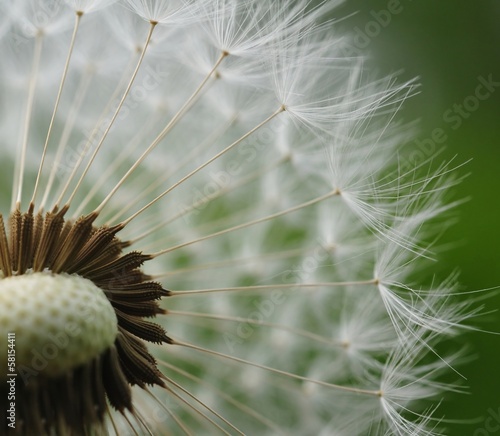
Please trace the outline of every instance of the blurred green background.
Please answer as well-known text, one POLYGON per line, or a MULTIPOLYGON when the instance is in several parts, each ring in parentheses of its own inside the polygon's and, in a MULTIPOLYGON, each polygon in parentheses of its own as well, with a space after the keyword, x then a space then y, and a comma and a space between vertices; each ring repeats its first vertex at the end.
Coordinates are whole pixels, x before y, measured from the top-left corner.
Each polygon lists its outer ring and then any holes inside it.
MULTIPOLYGON (((456 164, 472 159, 460 172, 471 175, 455 189, 457 198, 471 197, 469 201, 458 208, 459 221, 445 236, 445 242, 452 243, 451 248, 442 254, 440 260, 445 270, 451 271, 457 267, 461 272, 460 281, 466 291, 500 286, 500 267, 498 259, 498 248, 500 244, 500 0, 476 0, 471 2, 452 0, 375 0, 371 1, 347 0, 346 4, 336 11, 335 17, 347 17, 339 26, 354 36, 354 48, 370 56, 369 66, 383 73, 398 73, 401 81, 418 76, 421 85, 420 94, 408 101, 401 115, 405 120, 421 119, 419 140, 430 138, 435 128, 442 128, 447 139, 437 147, 446 147, 437 159, 450 159, 457 155, 456 164), (479 76, 499 84, 492 86, 487 98, 481 101, 474 96, 480 81, 479 76)), ((456 400, 443 402, 436 416, 444 415, 448 418, 475 420, 467 424, 447 424, 451 435, 479 435, 500 433, 500 428, 487 430, 485 418, 489 416, 491 409, 497 416, 500 409, 500 336, 483 333, 470 333, 466 338, 476 359, 458 368, 467 378, 470 395, 453 396, 456 400)), ((480 328, 500 332, 500 292, 485 301, 486 310, 492 312, 475 322, 480 328)))

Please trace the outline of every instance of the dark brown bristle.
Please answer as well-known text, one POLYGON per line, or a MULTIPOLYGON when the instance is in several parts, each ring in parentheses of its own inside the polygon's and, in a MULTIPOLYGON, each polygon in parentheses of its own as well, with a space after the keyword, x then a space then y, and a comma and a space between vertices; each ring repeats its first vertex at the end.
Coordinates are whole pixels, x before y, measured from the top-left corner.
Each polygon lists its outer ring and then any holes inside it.
POLYGON ((33 254, 33 241, 34 219, 32 211, 30 211, 22 215, 21 223, 21 227, 19 241, 19 245, 18 264, 16 270, 19 272, 24 273, 32 262, 33 254))
POLYGON ((114 408, 123 413, 125 409, 132 410, 132 396, 129 383, 125 376, 122 365, 119 359, 118 353, 115 346, 102 355, 103 363, 102 381, 109 401, 114 408))
POLYGON ((70 266, 74 263, 75 257, 81 252, 82 248, 90 237, 92 230, 92 224, 95 219, 93 216, 86 216, 78 219, 74 225, 73 225, 64 239, 61 238, 62 242, 58 249, 58 253, 54 259, 51 268, 54 273, 59 273, 62 271, 68 271, 70 266))
POLYGON ((8 243, 7 235, 5 229, 4 220, 2 214, 0 214, 0 269, 3 273, 5 277, 9 277, 12 275, 11 258, 8 243))
POLYGON ((53 257, 55 257, 55 248, 60 236, 61 231, 64 225, 64 217, 57 213, 48 212, 46 215, 40 240, 35 250, 35 254, 33 262, 33 268, 35 272, 42 272, 46 266, 50 268, 53 257))
POLYGON ((19 251, 21 243, 20 238, 22 216, 20 210, 16 209, 11 215, 9 219, 10 237, 10 243, 11 265, 14 271, 16 270, 19 262, 19 251))
POLYGON ((117 347, 121 362, 123 362, 125 374, 132 385, 138 385, 143 387, 147 384, 152 385, 158 385, 163 386, 162 376, 161 372, 157 369, 156 364, 145 348, 141 346, 138 346, 137 341, 131 340, 122 334, 118 335, 117 347))
POLYGON ((149 342, 160 344, 161 343, 171 343, 170 339, 166 334, 164 329, 160 326, 151 322, 143 320, 142 318, 126 314, 115 308, 118 319, 118 324, 122 327, 136 336, 149 342))

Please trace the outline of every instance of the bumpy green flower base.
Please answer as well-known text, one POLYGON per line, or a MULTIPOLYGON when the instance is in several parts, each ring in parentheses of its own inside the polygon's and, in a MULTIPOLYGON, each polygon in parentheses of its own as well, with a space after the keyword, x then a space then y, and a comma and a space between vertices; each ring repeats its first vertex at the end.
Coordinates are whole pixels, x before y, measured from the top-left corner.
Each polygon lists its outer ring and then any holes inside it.
POLYGON ((87 362, 98 356, 113 344, 118 333, 117 318, 113 308, 103 291, 89 280, 78 276, 65 274, 55 275, 48 273, 34 273, 0 279, 0 349, 7 350, 8 333, 15 333, 16 365, 21 375, 28 377, 32 375, 56 376, 87 362))

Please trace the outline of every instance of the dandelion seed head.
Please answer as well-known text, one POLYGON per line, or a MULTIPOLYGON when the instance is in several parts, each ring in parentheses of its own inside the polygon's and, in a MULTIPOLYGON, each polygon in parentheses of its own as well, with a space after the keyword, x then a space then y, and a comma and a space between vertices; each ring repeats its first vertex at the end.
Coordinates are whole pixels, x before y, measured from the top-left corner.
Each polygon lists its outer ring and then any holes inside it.
MULTIPOLYGON (((457 337, 477 310, 455 301, 456 275, 425 282, 424 274, 439 255, 437 218, 448 224, 448 212, 455 204, 446 193, 460 180, 451 164, 434 165, 433 158, 414 166, 404 161, 405 145, 414 135, 415 124, 399 122, 399 109, 416 91, 415 81, 401 82, 396 77, 373 78, 362 57, 344 56, 350 41, 337 29, 336 1, 263 2, 259 0, 175 1, 152 0, 22 2, 0 4, 0 48, 6 59, 0 66, 1 183, 11 191, 0 190, 0 327, 2 353, 8 332, 16 331, 18 362, 31 377, 18 380, 17 434, 332 434, 339 435, 436 434, 436 396, 456 394, 457 388, 440 382, 442 371, 453 371, 454 355, 441 357, 434 349, 441 338, 457 337), (33 352, 58 351, 42 370, 33 364, 33 352), (70 321, 82 326, 78 337, 63 330, 70 321)), ((0 407, 6 399, 5 383, 0 389, 0 407)))

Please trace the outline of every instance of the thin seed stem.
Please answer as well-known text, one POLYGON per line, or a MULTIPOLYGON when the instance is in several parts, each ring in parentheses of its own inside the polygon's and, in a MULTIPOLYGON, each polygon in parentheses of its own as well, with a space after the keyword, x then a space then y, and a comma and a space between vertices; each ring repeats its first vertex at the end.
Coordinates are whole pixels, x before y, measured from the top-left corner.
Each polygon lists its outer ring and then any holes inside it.
POLYGON ((239 434, 244 436, 244 433, 242 432, 221 415, 212 408, 207 405, 186 389, 176 382, 170 378, 164 375, 167 382, 171 384, 184 393, 189 397, 213 414, 218 418, 225 423, 239 434))
MULTIPOLYGON (((179 418, 164 404, 160 400, 155 394, 148 389, 146 387, 144 390, 154 398, 155 400, 164 411, 170 416, 186 435, 190 436, 194 436, 191 432, 179 418)), ((166 388, 167 392, 171 392, 171 389, 166 388)))
POLYGON ((276 168, 288 160, 288 157, 283 157, 274 163, 268 166, 258 170, 248 175, 248 176, 236 183, 231 187, 220 188, 218 192, 213 195, 207 196, 197 201, 189 207, 184 209, 171 218, 164 222, 160 222, 150 229, 130 241, 132 243, 136 243, 140 240, 148 236, 163 227, 186 215, 190 212, 204 205, 221 197, 226 194, 235 190, 253 181, 264 174, 276 168))
POLYGON ((331 282, 309 283, 301 283, 265 285, 257 285, 237 287, 215 288, 210 288, 197 290, 175 291, 170 291, 169 297, 181 296, 196 295, 209 293, 224 292, 261 291, 259 290, 278 289, 286 289, 309 288, 332 287, 376 285, 379 282, 375 279, 359 281, 331 282))
POLYGON ((139 436, 138 432, 135 430, 135 426, 132 425, 132 423, 126 415, 124 412, 122 415, 127 422, 127 423, 129 426, 129 428, 133 431, 134 435, 139 436))
POLYGON ((130 217, 122 222, 124 226, 128 225, 135 218, 177 187, 217 159, 226 153, 244 140, 269 122, 278 115, 286 110, 284 106, 279 106, 281 107, 263 121, 249 131, 220 152, 192 171, 150 202, 130 217))
POLYGON ((111 423, 111 425, 114 431, 115 436, 119 436, 119 432, 118 431, 117 426, 113 417, 113 413, 111 413, 111 410, 109 405, 107 401, 106 404, 106 410, 107 416, 108 416, 111 423))
POLYGON ((198 318, 218 320, 232 322, 244 323, 254 325, 267 327, 285 331, 317 342, 342 348, 343 344, 341 341, 332 341, 332 340, 310 332, 308 331, 270 322, 261 321, 249 318, 221 315, 217 315, 206 313, 184 311, 168 310, 167 314, 170 316, 178 316, 185 317, 183 316, 198 318))
POLYGON ((168 173, 163 177, 162 177, 139 195, 136 199, 127 204, 119 211, 106 221, 108 225, 115 222, 119 219, 129 210, 143 199, 148 197, 149 194, 188 164, 195 156, 200 155, 201 150, 208 148, 214 144, 219 139, 223 136, 235 121, 235 116, 230 121, 224 124, 221 128, 217 130, 204 141, 203 141, 197 146, 192 149, 182 160, 173 171, 168 173))
POLYGON ((72 55, 83 12, 77 11, 75 17, 75 22, 72 35, 69 49, 67 55, 61 79, 56 99, 44 145, 42 156, 39 167, 34 187, 31 203, 35 203, 37 193, 42 171, 46 156, 49 142, 57 112, 62 94, 68 71, 70 62, 72 55))
POLYGON ((333 389, 355 394, 359 394, 377 397, 381 397, 381 392, 379 391, 349 387, 330 383, 302 376, 253 362, 201 347, 182 341, 173 340, 172 345, 176 345, 225 359, 251 366, 274 373, 279 374, 294 379, 308 382, 333 389))
POLYGON ((85 208, 95 195, 103 186, 128 158, 132 156, 133 152, 137 150, 141 145, 145 132, 150 131, 158 120, 158 117, 151 117, 147 123, 138 131, 136 136, 131 141, 128 145, 127 149, 121 153, 117 157, 93 185, 92 187, 85 197, 81 202, 79 200, 79 205, 73 216, 75 218, 80 216, 85 208))
MULTIPOLYGON (((199 410, 193 405, 184 398, 169 387, 165 387, 166 390, 184 404, 195 413, 199 415, 204 419, 228 436, 232 436, 226 431, 218 424, 211 418, 206 414, 199 410)), ((206 405, 183 389, 182 390, 184 391, 192 398, 199 403, 205 408, 213 413, 218 415, 206 405)), ((176 385, 173 381, 165 377, 166 381, 176 385)))
POLYGON ((190 245, 216 237, 238 230, 248 227, 274 219, 299 210, 311 206, 334 196, 339 195, 339 191, 335 190, 326 194, 301 204, 271 215, 228 228, 194 240, 190 241, 156 252, 151 256, 156 257, 190 245))
MULTIPOLYGON (((142 50, 139 59, 132 75, 125 91, 116 109, 103 134, 83 172, 67 202, 68 206, 72 201, 94 161, 115 121, 126 99, 135 80, 141 66, 151 39, 154 30, 158 22, 151 22, 149 30, 142 50)), ((55 204, 58 205, 61 203, 64 196, 69 185, 71 178, 55 204)))
POLYGON ((267 262, 270 260, 283 259, 307 253, 313 250, 313 248, 305 249, 299 248, 297 249, 293 249, 272 253, 265 253, 261 255, 251 256, 240 258, 235 258, 227 259, 222 261, 206 263, 184 268, 170 270, 162 274, 152 275, 153 280, 158 280, 178 274, 184 274, 206 269, 224 268, 229 266, 259 261, 267 262))
POLYGON ((137 168, 149 154, 162 140, 165 136, 174 126, 177 122, 186 112, 186 111, 202 90, 208 81, 224 59, 228 54, 227 52, 223 52, 212 69, 197 88, 167 125, 146 150, 143 154, 134 164, 111 191, 108 195, 96 209, 98 213, 101 211, 124 182, 137 168))
MULTIPOLYGON (((68 185, 74 178, 76 173, 88 151, 96 136, 103 127, 110 109, 119 95, 121 90, 125 87, 134 68, 137 62, 136 58, 132 56, 127 67, 125 69, 122 76, 103 110, 102 110, 94 127, 90 134, 86 143, 79 157, 72 170, 67 183, 68 185)), ((56 159, 51 172, 51 180, 55 177, 57 169, 62 157, 64 151, 64 150, 59 150, 61 153, 56 159)), ((44 208, 52 187, 51 184, 45 188, 44 199, 40 208, 44 208)), ((139 58, 141 50, 136 53, 139 58)))
POLYGON ((54 161, 39 209, 43 210, 47 201, 55 180, 56 175, 71 133, 74 127, 78 114, 80 108, 88 91, 93 74, 88 71, 86 71, 81 80, 75 95, 75 100, 69 112, 64 125, 64 129, 61 136, 54 161))
POLYGON ((15 205, 21 203, 23 186, 23 182, 26 162, 27 145, 29 136, 30 125, 34 102, 35 93, 39 70, 43 41, 43 33, 36 34, 32 65, 32 70, 30 76, 25 120, 23 130, 20 158, 18 166, 18 176, 14 188, 15 195, 12 196, 12 201, 11 210, 13 210, 15 205))
POLYGON ((154 435, 149 427, 145 418, 137 409, 135 409, 133 415, 134 413, 134 417, 141 427, 145 430, 146 430, 147 434, 151 436, 155 436, 154 435))
POLYGON ((284 434, 279 427, 270 420, 251 408, 235 399, 231 396, 225 393, 213 385, 202 379, 193 375, 188 372, 174 366, 165 361, 158 359, 158 362, 165 367, 201 385, 209 388, 226 401, 263 424, 274 431, 277 434, 284 434))

